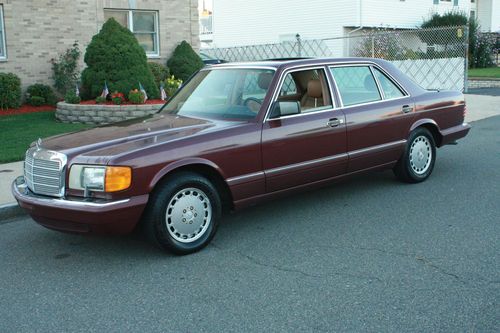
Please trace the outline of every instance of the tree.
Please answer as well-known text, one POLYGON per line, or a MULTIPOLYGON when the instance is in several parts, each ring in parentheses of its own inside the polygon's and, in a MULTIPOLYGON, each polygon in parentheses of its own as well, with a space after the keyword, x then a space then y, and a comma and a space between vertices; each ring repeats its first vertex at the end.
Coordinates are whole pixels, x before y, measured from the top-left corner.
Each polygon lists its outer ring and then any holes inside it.
POLYGON ((159 92, 152 74, 148 66, 147 59, 144 49, 140 46, 134 35, 126 28, 122 26, 111 17, 103 26, 100 32, 92 38, 91 42, 87 47, 84 59, 87 66, 82 73, 82 84, 84 97, 92 99, 98 96, 102 91, 105 81, 107 84, 110 92, 117 91, 126 94, 133 89, 139 88, 139 81, 143 85, 147 93, 150 98, 158 98, 159 92))
POLYGON ((194 73, 200 69, 205 65, 199 56, 186 41, 182 41, 176 48, 173 53, 171 57, 167 62, 167 66, 172 74, 178 79, 185 81, 194 73))
MULTIPOLYGON (((468 25, 469 65, 472 68, 480 68, 492 66, 493 64, 491 57, 493 50, 493 42, 489 36, 480 32, 480 26, 474 18, 469 19, 465 13, 455 12, 451 12, 441 15, 435 13, 426 21, 420 26, 423 28, 434 28, 450 26, 463 26, 468 25)), ((451 54, 449 51, 448 45, 450 42, 449 38, 443 37, 443 32, 439 30, 428 30, 419 32, 419 38, 429 45, 444 45, 444 50, 451 54)), ((465 43, 461 39, 465 39, 465 36, 456 37, 455 43, 465 43)), ((458 51, 461 51, 459 46, 458 51)))

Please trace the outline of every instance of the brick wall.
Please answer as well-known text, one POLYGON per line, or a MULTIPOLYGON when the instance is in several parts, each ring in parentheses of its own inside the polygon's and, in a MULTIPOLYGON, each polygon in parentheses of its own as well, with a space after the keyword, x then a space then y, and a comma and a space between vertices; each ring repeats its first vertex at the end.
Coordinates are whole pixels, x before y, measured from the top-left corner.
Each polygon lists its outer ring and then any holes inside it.
MULTIPOLYGON (((183 40, 187 40, 197 50, 199 46, 199 37, 197 0, 74 0, 0 0, 0 5, 3 5, 7 50, 7 61, 0 60, 0 72, 12 72, 20 77, 24 88, 33 83, 41 83, 52 84, 51 78, 52 73, 50 61, 71 46, 76 39, 79 43, 83 52, 93 36, 97 33, 104 22, 104 8, 125 9, 138 9, 157 10, 159 18, 159 38, 160 56, 152 60, 165 63, 176 45, 183 40)), ((81 68, 84 67, 82 54, 81 68)))

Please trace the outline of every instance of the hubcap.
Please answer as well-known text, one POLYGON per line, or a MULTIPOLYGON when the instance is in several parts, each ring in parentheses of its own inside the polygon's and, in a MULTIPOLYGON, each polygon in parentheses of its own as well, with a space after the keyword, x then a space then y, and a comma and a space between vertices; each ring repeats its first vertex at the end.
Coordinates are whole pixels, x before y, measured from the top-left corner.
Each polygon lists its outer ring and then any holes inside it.
POLYGON ((419 136, 415 138, 410 147, 410 151, 409 155, 410 161, 410 165, 412 169, 415 173, 420 175, 425 173, 429 168, 431 163, 432 157, 432 151, 431 144, 428 138, 424 136, 419 136))
POLYGON ((193 242, 200 238, 207 230, 211 222, 212 210, 209 198, 203 191, 195 188, 188 188, 181 190, 174 195, 167 206, 166 217, 166 224, 169 234, 176 240, 183 243, 188 243, 193 242))

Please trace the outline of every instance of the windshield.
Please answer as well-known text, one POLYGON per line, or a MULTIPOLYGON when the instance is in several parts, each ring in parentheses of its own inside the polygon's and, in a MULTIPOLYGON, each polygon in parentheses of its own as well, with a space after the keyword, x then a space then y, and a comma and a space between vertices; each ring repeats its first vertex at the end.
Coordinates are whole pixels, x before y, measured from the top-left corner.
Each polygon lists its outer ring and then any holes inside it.
POLYGON ((274 70, 266 69, 254 69, 250 68, 240 69, 225 68, 225 69, 202 70, 195 76, 168 102, 163 111, 180 115, 207 118, 246 120, 254 119, 257 115, 268 90, 271 81, 274 75, 274 70))

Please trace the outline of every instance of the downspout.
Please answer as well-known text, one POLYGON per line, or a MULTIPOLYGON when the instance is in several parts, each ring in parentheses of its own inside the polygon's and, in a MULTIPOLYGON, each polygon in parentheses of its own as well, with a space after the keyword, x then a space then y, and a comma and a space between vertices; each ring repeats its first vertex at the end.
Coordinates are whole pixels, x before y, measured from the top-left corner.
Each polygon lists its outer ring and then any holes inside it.
POLYGON ((350 56, 350 35, 353 33, 363 29, 362 16, 362 0, 358 0, 358 9, 359 13, 358 18, 358 28, 348 32, 347 35, 347 46, 348 56, 350 56))

